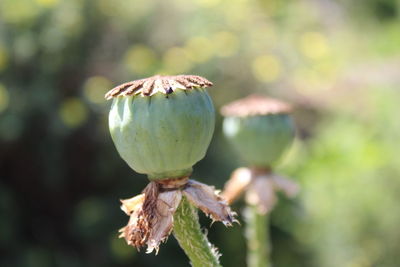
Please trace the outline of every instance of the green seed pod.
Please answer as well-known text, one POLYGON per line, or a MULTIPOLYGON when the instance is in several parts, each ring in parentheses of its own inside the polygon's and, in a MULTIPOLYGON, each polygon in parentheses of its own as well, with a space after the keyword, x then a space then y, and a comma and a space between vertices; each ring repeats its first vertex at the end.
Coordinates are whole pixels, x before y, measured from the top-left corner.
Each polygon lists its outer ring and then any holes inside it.
POLYGON ((250 166, 262 168, 269 168, 280 158, 286 149, 290 146, 294 139, 295 131, 293 120, 289 115, 291 107, 287 104, 274 99, 254 95, 248 97, 231 103, 223 107, 221 112, 225 117, 223 123, 223 130, 225 135, 243 160, 245 160, 250 166))
POLYGON ((132 169, 139 173, 147 174, 151 180, 158 180, 168 178, 187 176, 191 174, 193 165, 204 157, 211 140, 214 131, 215 117, 214 106, 205 88, 213 84, 202 77, 190 75, 180 75, 178 76, 156 76, 123 84, 111 90, 105 97, 109 99, 115 97, 109 115, 109 125, 112 138, 120 155, 132 169))

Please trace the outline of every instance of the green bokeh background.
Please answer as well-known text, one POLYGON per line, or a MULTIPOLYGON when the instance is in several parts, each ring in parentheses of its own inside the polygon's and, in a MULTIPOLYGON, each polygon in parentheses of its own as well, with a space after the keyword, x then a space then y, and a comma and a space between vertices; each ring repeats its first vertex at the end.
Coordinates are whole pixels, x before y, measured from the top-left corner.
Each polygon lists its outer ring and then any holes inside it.
MULTIPOLYGON (((161 248, 158 256, 139 253, 117 238, 117 231, 128 219, 119 208, 119 199, 133 196, 139 193, 147 183, 145 176, 134 173, 119 157, 108 133, 107 116, 110 104, 102 98, 106 91, 119 83, 156 74, 174 74, 187 73, 201 75, 214 82, 215 86, 209 90, 217 109, 226 103, 254 92, 267 94, 293 103, 296 107, 294 114, 299 137, 276 171, 296 179, 302 187, 300 195, 294 200, 281 199, 272 216, 273 260, 276 266, 337 267, 398 266, 400 261, 400 158, 398 154, 400 131, 399 107, 400 61, 400 2, 395 0, 306 0, 302 1, 254 0, 114 0, 0 0, 0 266, 97 266, 188 266, 187 260, 172 236, 161 248)), ((206 157, 195 166, 194 178, 220 188, 233 170, 242 164, 221 134, 221 118, 218 114, 215 135, 206 157)), ((201 221, 211 241, 217 245, 223 254, 221 261, 226 266, 245 266, 245 245, 240 225, 228 229, 216 223, 209 227, 210 221, 202 216, 201 221)), ((240 213, 243 207, 240 202, 233 206, 240 213)))

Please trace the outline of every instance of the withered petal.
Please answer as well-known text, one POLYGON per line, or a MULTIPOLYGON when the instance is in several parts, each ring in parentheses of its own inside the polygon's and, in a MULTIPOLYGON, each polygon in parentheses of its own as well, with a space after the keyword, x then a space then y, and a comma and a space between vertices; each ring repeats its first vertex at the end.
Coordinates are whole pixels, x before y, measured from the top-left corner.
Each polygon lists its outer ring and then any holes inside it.
POLYGON ((144 198, 132 199, 138 200, 138 201, 131 212, 129 221, 126 227, 125 227, 119 231, 122 231, 121 237, 124 237, 128 244, 134 246, 138 249, 146 244, 151 233, 153 219, 156 213, 157 207, 157 203, 159 188, 158 184, 151 182, 146 187, 143 191, 144 198))
POLYGON ((239 168, 235 170, 232 174, 230 178, 225 185, 223 192, 221 193, 221 197, 225 199, 226 200, 228 204, 230 204, 235 200, 240 197, 240 196, 245 190, 250 183, 252 178, 252 174, 250 169, 246 168, 242 167, 244 168, 239 168))
POLYGON ((253 178, 252 184, 251 182, 246 193, 246 202, 251 205, 256 205, 257 209, 260 214, 265 214, 271 211, 276 203, 277 199, 275 193, 274 183, 269 175, 261 175, 253 178))
POLYGON ((183 192, 186 197, 192 204, 200 209, 206 214, 211 217, 213 221, 220 221, 227 226, 231 226, 233 222, 238 222, 235 218, 236 213, 232 211, 225 201, 216 193, 213 187, 209 186, 193 180, 189 180, 183 192))
POLYGON ((182 197, 182 193, 178 190, 168 191, 159 194, 157 201, 156 215, 154 214, 151 225, 152 225, 152 229, 150 230, 150 234, 148 238, 147 245, 147 249, 146 253, 150 253, 154 250, 156 250, 156 254, 158 253, 158 249, 161 242, 165 241, 168 237, 172 230, 173 224, 173 216, 180 203, 182 197))
POLYGON ((122 204, 121 207, 121 208, 127 215, 131 215, 131 213, 140 207, 137 205, 142 205, 145 195, 143 194, 139 194, 141 195, 138 195, 129 199, 121 200, 120 200, 122 204))
POLYGON ((292 198, 296 196, 300 190, 300 186, 294 181, 283 176, 277 175, 278 174, 273 174, 272 177, 271 177, 274 183, 276 189, 284 192, 287 197, 292 198))
POLYGON ((143 210, 143 202, 142 202, 136 205, 134 210, 132 210, 128 224, 124 227, 119 230, 121 233, 119 237, 125 239, 128 245, 131 245, 135 247, 139 250, 140 247, 144 244, 147 239, 148 233, 148 227, 145 227, 139 223, 142 216, 143 210))
POLYGON ((213 187, 191 180, 188 181, 187 176, 179 179, 171 180, 167 183, 155 182, 151 182, 144 190, 142 194, 127 200, 122 200, 122 208, 130 217, 128 225, 121 229, 120 237, 124 238, 128 244, 135 247, 139 250, 143 246, 147 245, 147 254, 155 250, 157 255, 160 243, 166 241, 173 228, 174 221, 173 217, 181 201, 184 193, 189 201, 208 215, 215 221, 220 221, 227 225, 232 225, 233 222, 238 222, 235 218, 236 213, 231 211, 229 207, 223 199, 215 192, 213 187))

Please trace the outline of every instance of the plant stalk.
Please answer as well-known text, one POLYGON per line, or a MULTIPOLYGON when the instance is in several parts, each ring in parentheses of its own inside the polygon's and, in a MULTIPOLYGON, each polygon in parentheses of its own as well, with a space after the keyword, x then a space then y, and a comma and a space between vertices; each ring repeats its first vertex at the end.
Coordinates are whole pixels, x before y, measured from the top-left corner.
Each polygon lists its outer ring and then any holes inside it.
POLYGON ((270 256, 271 246, 269 234, 269 218, 268 214, 263 214, 265 215, 259 213, 256 206, 252 205, 248 205, 244 213, 246 222, 246 227, 245 231, 247 242, 247 267, 271 267, 272 265, 270 260, 270 256))
POLYGON ((180 205, 174 215, 174 223, 173 234, 178 241, 181 247, 189 258, 193 267, 219 267, 221 266, 218 259, 218 254, 216 249, 208 240, 205 234, 201 230, 198 218, 197 210, 188 201, 185 197, 182 198, 180 205))

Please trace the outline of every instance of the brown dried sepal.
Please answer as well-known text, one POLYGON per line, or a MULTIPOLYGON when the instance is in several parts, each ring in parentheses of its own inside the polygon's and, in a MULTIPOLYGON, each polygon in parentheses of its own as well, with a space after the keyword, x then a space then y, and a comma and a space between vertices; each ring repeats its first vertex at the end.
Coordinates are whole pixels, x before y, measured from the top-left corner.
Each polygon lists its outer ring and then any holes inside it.
POLYGON ((140 195, 131 199, 122 201, 121 209, 126 212, 130 213, 130 219, 127 226, 120 230, 121 234, 120 237, 124 237, 129 245, 132 245, 139 248, 146 244, 148 240, 151 233, 152 226, 154 222, 156 214, 159 187, 157 183, 151 182, 144 190, 142 195, 140 195))
POLYGON ((173 226, 173 218, 174 214, 178 207, 182 198, 181 192, 177 190, 178 191, 169 191, 160 193, 158 197, 156 211, 156 215, 153 220, 151 224, 150 234, 146 243, 147 247, 146 253, 150 253, 154 250, 156 250, 156 254, 158 253, 159 245, 162 242, 166 241, 172 230, 173 226))
POLYGON ((290 179, 280 175, 274 174, 273 173, 271 178, 273 182, 276 191, 277 190, 282 191, 287 197, 292 198, 296 196, 299 192, 300 191, 300 187, 297 183, 290 179))
POLYGON ((121 229, 121 237, 125 238, 128 244, 133 246, 139 249, 144 246, 147 246, 147 253, 151 253, 154 249, 158 253, 159 244, 167 239, 173 228, 173 216, 179 205, 182 198, 183 193, 193 205, 199 208, 213 219, 213 221, 220 221, 229 226, 236 221, 234 217, 236 214, 230 210, 229 206, 225 202, 215 191, 213 187, 191 180, 186 177, 176 179, 170 179, 157 182, 151 182, 144 190, 142 194, 127 200, 122 200, 122 204, 121 208, 130 218, 128 225, 121 229))
POLYGON ((248 204, 255 206, 260 214, 265 214, 271 211, 277 202, 277 198, 275 193, 275 189, 273 181, 267 176, 256 176, 246 191, 246 195, 245 199, 248 204))
POLYGON ((227 182, 224 187, 224 189, 222 193, 221 192, 221 197, 226 200, 227 203, 230 204, 240 197, 243 193, 250 183, 252 178, 252 173, 250 169, 246 168, 238 168, 232 173, 231 177, 227 182))
POLYGON ((156 75, 148 78, 133 81, 122 84, 112 89, 106 93, 105 98, 108 100, 114 97, 122 96, 137 95, 146 96, 150 96, 158 92, 165 94, 169 94, 173 92, 178 89, 186 90, 196 88, 204 88, 209 87, 213 85, 210 81, 200 76, 192 75, 188 75, 166 76, 156 75))
POLYGON ((231 177, 225 186, 222 196, 230 203, 232 202, 246 191, 246 202, 250 205, 256 206, 259 213, 261 214, 265 214, 271 211, 277 202, 276 191, 282 191, 287 197, 292 198, 298 194, 300 188, 296 182, 284 177, 273 173, 268 169, 263 170, 246 168, 239 168, 233 172, 231 177))
POLYGON ((213 221, 220 221, 226 226, 231 226, 233 222, 237 222, 236 218, 235 220, 236 213, 232 211, 224 199, 219 196, 217 191, 212 187, 199 182, 190 179, 186 187, 183 191, 184 195, 186 196, 190 203, 202 210, 207 216, 210 216, 213 221))

